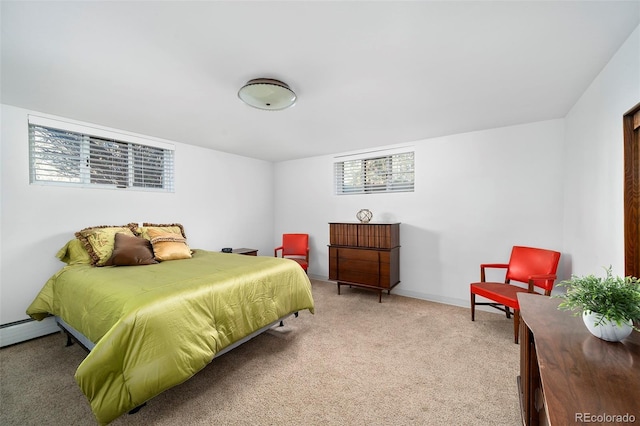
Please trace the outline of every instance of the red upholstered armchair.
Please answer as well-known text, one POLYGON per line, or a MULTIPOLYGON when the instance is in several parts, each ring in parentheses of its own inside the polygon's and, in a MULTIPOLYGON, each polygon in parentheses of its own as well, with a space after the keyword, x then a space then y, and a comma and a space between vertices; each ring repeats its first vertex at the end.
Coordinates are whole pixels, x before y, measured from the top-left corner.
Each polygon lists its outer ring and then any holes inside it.
POLYGON ((481 282, 470 283, 471 307, 471 320, 475 321, 475 305, 488 305, 506 313, 507 318, 510 318, 512 308, 514 316, 514 341, 518 344, 519 326, 519 307, 517 296, 518 292, 538 293, 543 292, 546 297, 550 295, 557 277, 556 273, 561 253, 555 251, 530 247, 514 246, 512 250, 510 259, 508 264, 480 264, 481 282), (499 268, 506 269, 505 282, 486 282, 485 273, 486 268, 499 268), (476 303, 476 295, 491 300, 491 302, 476 303), (511 283, 515 281, 524 283, 526 287, 518 286, 511 283))
POLYGON ((282 245, 274 249, 274 256, 278 258, 278 252, 281 251, 281 256, 284 258, 288 258, 298 262, 305 272, 307 272, 309 261, 309 255, 308 234, 283 234, 282 241, 282 245))

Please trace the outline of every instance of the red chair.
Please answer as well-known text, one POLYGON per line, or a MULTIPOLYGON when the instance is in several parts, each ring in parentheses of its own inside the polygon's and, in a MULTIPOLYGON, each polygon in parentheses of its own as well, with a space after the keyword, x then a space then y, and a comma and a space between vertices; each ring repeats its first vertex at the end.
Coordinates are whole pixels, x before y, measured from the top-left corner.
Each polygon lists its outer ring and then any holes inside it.
POLYGON ((511 318, 511 308, 514 312, 514 342, 518 344, 519 330, 519 307, 517 296, 519 292, 539 293, 538 289, 543 290, 546 297, 550 295, 557 277, 556 273, 561 253, 555 251, 529 247, 513 246, 510 259, 508 264, 480 264, 482 282, 470 283, 471 307, 471 320, 475 321, 475 305, 487 305, 505 312, 507 318, 511 318), (506 269, 505 282, 486 282, 485 273, 486 268, 499 268, 506 269), (476 303, 476 295, 483 297, 493 302, 476 303), (512 280, 528 285, 524 287, 511 284, 512 280))
POLYGON ((274 256, 278 258, 278 251, 282 251, 281 256, 284 258, 288 258, 293 260, 300 264, 306 273, 307 272, 309 261, 309 257, 308 234, 283 234, 282 241, 282 245, 274 249, 274 256))

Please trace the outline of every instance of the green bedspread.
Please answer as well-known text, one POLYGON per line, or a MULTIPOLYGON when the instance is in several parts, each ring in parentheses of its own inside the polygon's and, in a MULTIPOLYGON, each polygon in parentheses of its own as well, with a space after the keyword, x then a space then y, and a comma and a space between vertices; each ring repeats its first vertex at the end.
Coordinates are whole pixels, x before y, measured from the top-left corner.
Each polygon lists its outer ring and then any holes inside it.
POLYGON ((192 259, 168 261, 155 265, 115 267, 94 267, 87 265, 66 266, 50 278, 28 309, 27 314, 39 320, 50 314, 56 315, 97 344, 77 369, 75 378, 89 402, 98 422, 106 424, 164 391, 183 382, 210 363, 217 352, 286 315, 306 309, 313 313, 314 306, 309 279, 296 262, 279 258, 236 255, 196 250, 192 259))

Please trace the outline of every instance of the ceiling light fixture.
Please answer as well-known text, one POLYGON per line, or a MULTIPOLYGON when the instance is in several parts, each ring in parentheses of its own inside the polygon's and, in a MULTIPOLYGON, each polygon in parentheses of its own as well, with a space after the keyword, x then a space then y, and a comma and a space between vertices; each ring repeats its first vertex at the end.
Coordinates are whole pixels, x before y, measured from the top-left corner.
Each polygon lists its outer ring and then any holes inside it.
POLYGON ((290 89, 288 85, 278 80, 265 78, 259 78, 248 81, 239 91, 238 96, 240 99, 249 105, 256 108, 266 110, 280 110, 285 109, 295 104, 297 97, 295 93, 290 89))

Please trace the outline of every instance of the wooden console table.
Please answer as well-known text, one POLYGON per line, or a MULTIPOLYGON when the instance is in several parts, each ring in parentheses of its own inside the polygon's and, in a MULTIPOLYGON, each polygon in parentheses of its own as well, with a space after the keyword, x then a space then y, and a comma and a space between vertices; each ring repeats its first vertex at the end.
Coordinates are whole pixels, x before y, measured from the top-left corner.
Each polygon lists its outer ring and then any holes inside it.
POLYGON ((520 372, 518 383, 523 424, 528 426, 546 424, 562 426, 578 424, 620 424, 640 422, 640 333, 633 331, 629 337, 618 343, 607 342, 592 335, 586 328, 581 317, 572 316, 572 312, 557 310, 560 299, 524 293, 519 293, 518 297, 521 319, 520 325, 521 347, 520 372))

